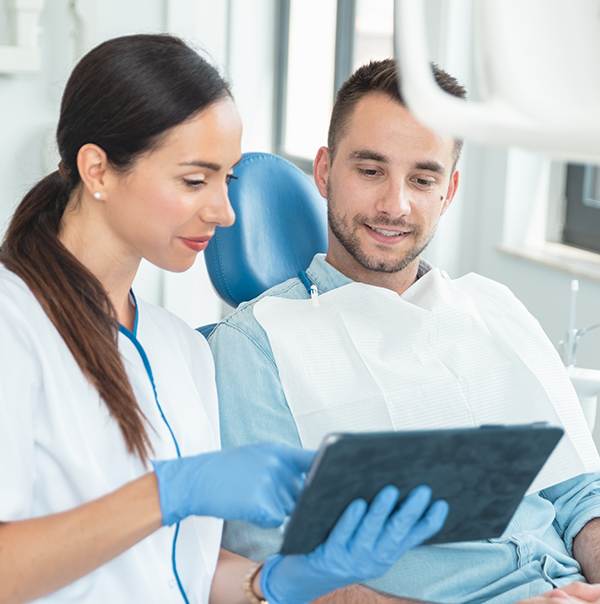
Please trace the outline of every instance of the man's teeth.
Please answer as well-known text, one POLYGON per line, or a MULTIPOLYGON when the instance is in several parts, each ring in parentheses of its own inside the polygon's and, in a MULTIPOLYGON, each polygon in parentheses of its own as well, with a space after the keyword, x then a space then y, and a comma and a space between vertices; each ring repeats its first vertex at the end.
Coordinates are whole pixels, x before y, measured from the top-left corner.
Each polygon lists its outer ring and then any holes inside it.
POLYGON ((373 230, 385 236, 391 237, 396 236, 403 235, 404 233, 405 232, 392 231, 380 229, 373 227, 369 227, 373 230))

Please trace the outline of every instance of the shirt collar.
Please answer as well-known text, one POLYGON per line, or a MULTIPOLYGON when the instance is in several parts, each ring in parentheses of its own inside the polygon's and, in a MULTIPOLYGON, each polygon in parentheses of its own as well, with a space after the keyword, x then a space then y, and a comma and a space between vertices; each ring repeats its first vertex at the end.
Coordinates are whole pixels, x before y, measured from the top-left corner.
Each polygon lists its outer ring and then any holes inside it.
MULTIPOLYGON (((317 286, 318 292, 322 294, 345 285, 352 283, 352 280, 347 277, 336 269, 325 260, 325 254, 316 254, 306 272, 313 284, 317 286)), ((424 259, 420 259, 417 275, 417 280, 434 267, 424 259)))

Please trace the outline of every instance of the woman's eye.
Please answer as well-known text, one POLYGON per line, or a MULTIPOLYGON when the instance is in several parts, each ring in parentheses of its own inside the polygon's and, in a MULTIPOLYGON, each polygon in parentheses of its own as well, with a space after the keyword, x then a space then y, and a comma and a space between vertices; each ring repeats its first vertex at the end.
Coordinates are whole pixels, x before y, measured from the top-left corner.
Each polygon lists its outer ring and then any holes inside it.
POLYGON ((232 174, 227 174, 226 177, 226 184, 229 185, 232 180, 238 180, 238 177, 237 177, 232 174))
POLYGON ((206 184, 205 181, 201 180, 194 180, 184 179, 185 184, 190 188, 195 190, 199 188, 201 185, 206 184))

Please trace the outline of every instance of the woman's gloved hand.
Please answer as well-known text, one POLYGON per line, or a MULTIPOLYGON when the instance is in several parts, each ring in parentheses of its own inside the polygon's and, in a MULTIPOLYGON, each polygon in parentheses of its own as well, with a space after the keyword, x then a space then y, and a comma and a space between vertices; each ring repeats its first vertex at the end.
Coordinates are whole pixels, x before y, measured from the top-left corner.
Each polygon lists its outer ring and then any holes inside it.
POLYGON ((383 574, 406 552, 420 544, 440 530, 448 514, 448 504, 444 501, 437 501, 425 512, 431 499, 431 490, 424 486, 414 489, 396 513, 392 514, 399 497, 399 492, 395 487, 389 486, 381 490, 367 511, 367 503, 363 500, 357 500, 351 503, 333 529, 327 541, 310 554, 286 556, 272 555, 265 562, 260 575, 260 586, 266 600, 271 604, 305 604, 340 587, 374 578, 383 574))
POLYGON ((313 460, 315 452, 277 443, 267 443, 240 447, 170 460, 152 462, 158 479, 161 510, 163 515, 163 524, 171 525, 190 515, 219 517, 228 520, 245 520, 263 528, 273 528, 282 524, 286 516, 290 514, 304 485, 304 476, 313 460))

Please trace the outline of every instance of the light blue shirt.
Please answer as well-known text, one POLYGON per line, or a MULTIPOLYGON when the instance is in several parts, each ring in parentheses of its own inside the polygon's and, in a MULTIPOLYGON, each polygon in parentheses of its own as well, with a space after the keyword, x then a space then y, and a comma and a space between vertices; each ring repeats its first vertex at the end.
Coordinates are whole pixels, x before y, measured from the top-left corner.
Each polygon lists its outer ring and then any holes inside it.
MULTIPOLYGON (((580 476, 524 498, 503 536, 495 540, 421 547, 408 553, 384 576, 368 583, 370 587, 392 594, 436 602, 461 603, 493 602, 497 604, 508 604, 577 581, 584 581, 579 564, 572 557, 572 540, 591 518, 600 517, 600 473, 580 476)), ((293 416, 287 404, 267 335, 254 317, 253 306, 258 299, 242 305, 218 325, 208 340, 215 358, 223 448, 256 442, 279 441, 297 446, 301 443, 293 416)), ((226 523, 223 546, 227 549, 258 561, 278 551, 281 541, 280 530, 262 530, 242 522, 226 523)), ((306 273, 321 294, 352 282, 325 261, 323 256, 316 255, 306 273)), ((297 277, 275 287, 262 295, 299 299, 310 297, 305 285, 297 277)), ((420 275, 430 267, 421 261, 420 275)))

